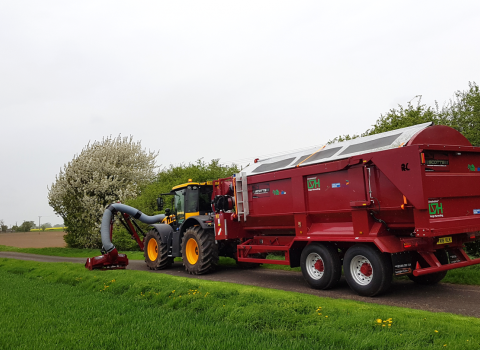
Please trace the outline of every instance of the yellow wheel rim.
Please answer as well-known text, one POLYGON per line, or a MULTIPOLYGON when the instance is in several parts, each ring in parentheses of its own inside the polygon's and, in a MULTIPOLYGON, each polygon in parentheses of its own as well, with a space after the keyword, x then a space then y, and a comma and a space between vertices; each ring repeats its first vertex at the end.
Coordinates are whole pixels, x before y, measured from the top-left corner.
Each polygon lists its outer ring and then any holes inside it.
POLYGON ((187 241, 186 248, 186 256, 188 261, 191 265, 195 265, 197 263, 199 256, 199 248, 197 243, 195 239, 191 238, 187 241))
POLYGON ((158 245, 155 239, 153 238, 149 240, 147 248, 148 257, 150 261, 156 261, 158 257, 158 245))

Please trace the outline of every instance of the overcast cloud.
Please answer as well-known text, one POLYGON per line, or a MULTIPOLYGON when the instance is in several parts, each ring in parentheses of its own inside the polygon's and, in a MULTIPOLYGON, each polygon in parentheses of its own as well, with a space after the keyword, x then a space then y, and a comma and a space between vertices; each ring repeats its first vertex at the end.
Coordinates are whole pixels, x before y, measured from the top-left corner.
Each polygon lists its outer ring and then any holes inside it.
POLYGON ((321 144, 340 134, 364 132, 383 113, 421 94, 425 104, 443 103, 452 97, 454 91, 467 89, 469 80, 480 83, 480 1, 330 1, 93 1, 0 1, 0 217, 10 226, 27 220, 62 223, 48 205, 47 190, 62 167, 89 142, 110 135, 131 135, 147 149, 160 151, 157 163, 164 166, 192 162, 200 158, 242 162, 279 152, 321 144))

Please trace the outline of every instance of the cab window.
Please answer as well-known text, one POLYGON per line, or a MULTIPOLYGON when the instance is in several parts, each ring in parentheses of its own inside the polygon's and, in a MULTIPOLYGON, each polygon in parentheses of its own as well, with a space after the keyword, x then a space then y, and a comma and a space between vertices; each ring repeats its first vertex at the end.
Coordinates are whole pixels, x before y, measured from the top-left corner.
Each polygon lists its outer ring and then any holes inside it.
POLYGON ((176 212, 176 217, 178 224, 184 223, 185 219, 185 190, 183 189, 181 190, 175 191, 174 201, 174 205, 176 212))
POLYGON ((194 213, 198 212, 198 187, 196 186, 188 186, 186 192, 185 200, 186 204, 186 212, 189 213, 194 213))
POLYGON ((200 213, 208 213, 212 211, 211 202, 211 200, 213 189, 212 187, 201 187, 199 193, 199 209, 200 213))

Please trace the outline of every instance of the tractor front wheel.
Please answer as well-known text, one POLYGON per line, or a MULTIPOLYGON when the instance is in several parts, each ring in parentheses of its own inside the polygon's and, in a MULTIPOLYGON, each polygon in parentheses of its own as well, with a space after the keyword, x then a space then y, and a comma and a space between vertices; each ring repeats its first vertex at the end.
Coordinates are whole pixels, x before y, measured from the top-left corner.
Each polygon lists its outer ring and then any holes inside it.
POLYGON ((150 270, 157 270, 164 269, 170 267, 173 262, 173 258, 168 256, 168 248, 166 244, 162 242, 160 235, 157 230, 154 229, 149 231, 145 237, 144 246, 144 253, 145 261, 150 270))
POLYGON ((186 230, 182 242, 182 257, 185 270, 190 274, 199 275, 207 273, 215 269, 218 263, 218 249, 215 243, 214 230, 205 230, 198 226, 195 227, 191 227, 186 230))

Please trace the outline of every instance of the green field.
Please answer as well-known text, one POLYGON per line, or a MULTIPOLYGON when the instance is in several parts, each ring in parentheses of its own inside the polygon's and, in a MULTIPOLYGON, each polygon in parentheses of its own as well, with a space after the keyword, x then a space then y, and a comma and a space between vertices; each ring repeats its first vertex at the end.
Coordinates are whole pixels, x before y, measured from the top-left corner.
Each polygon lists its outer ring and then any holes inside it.
POLYGON ((1 349, 35 348, 40 349, 64 348, 75 349, 193 349, 396 349, 480 349, 480 319, 443 313, 436 313, 343 300, 339 300, 255 287, 185 278, 139 271, 120 270, 104 272, 86 270, 80 264, 27 262, 0 258, 0 309, 1 349))

